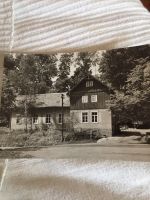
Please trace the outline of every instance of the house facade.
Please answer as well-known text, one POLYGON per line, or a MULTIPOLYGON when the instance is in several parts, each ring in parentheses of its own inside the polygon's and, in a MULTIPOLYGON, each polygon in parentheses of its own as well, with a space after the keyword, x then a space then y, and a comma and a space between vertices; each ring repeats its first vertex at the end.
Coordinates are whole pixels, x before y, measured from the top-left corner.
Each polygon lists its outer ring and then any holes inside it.
POLYGON ((109 101, 110 97, 110 92, 108 88, 104 85, 96 78, 90 75, 89 76, 83 79, 71 90, 70 95, 70 110, 71 120, 73 124, 74 129, 81 131, 87 130, 92 131, 97 131, 102 135, 111 136, 112 134, 112 117, 111 110, 107 108, 107 101, 109 101))
POLYGON ((89 75, 80 81, 70 92, 70 97, 65 93, 55 93, 39 94, 34 97, 30 111, 28 117, 24 117, 25 113, 21 114, 21 102, 25 102, 25 96, 20 96, 16 99, 17 103, 17 109, 12 113, 11 122, 11 129, 13 130, 26 129, 26 125, 28 125, 28 129, 46 128, 61 129, 62 127, 62 119, 63 121, 63 128, 68 130, 77 132, 88 131, 96 131, 100 133, 100 135, 111 136, 112 134, 112 117, 111 111, 107 106, 107 102, 110 98, 110 93, 109 89, 93 76, 89 75), (62 99, 63 101, 63 111, 62 108, 62 99), (61 98, 63 94, 63 99, 61 98))
POLYGON ((16 99, 17 109, 12 113, 11 122, 11 129, 14 130, 21 130, 26 129, 26 123, 29 129, 46 128, 61 129, 62 123, 62 115, 64 116, 63 118, 64 128, 66 128, 69 126, 70 114, 70 102, 69 98, 66 93, 48 93, 46 94, 38 94, 38 95, 34 97, 32 108, 31 108, 27 118, 24 113, 21 109, 22 108, 25 101, 26 96, 20 96, 16 99), (63 111, 62 108, 62 94, 63 96, 63 111))

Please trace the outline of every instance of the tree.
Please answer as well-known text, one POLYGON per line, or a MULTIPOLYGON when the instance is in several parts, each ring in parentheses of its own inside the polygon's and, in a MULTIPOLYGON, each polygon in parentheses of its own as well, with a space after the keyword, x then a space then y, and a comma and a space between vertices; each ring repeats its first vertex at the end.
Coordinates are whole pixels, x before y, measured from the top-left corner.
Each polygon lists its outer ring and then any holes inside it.
MULTIPOLYGON (((4 85, 3 96, 5 100, 3 101, 2 106, 3 108, 6 103, 11 105, 13 103, 12 98, 9 98, 10 93, 14 95, 12 96, 22 95, 26 96, 25 97, 23 101, 24 113, 27 123, 28 113, 29 115, 29 110, 31 106, 35 100, 36 94, 49 92, 52 87, 53 89, 53 83, 52 78, 56 76, 57 74, 57 70, 56 63, 57 59, 55 55, 27 55, 23 54, 25 55, 13 55, 8 56, 5 60, 5 65, 7 70, 5 72, 7 78, 6 85, 6 86, 4 85), (8 88, 12 88, 11 92, 10 92, 8 88), (11 87, 7 87, 10 85, 11 85, 11 87), (8 65, 12 64, 12 66, 8 65), (7 88, 6 90, 5 87, 7 88)), ((9 107, 8 106, 7 113, 10 113, 9 107)))
POLYGON ((4 58, 4 66, 6 70, 5 69, 5 73, 9 71, 9 70, 13 70, 14 69, 16 64, 16 60, 14 56, 12 55, 14 54, 7 54, 4 58))
POLYGON ((70 70, 70 66, 72 63, 73 54, 69 54, 69 53, 67 54, 63 54, 60 56, 58 68, 59 68, 58 71, 58 77, 55 84, 56 91, 61 92, 65 92, 69 90, 70 81, 69 80, 70 70))
POLYGON ((118 90, 125 90, 126 88, 127 78, 129 74, 134 67, 139 64, 139 61, 141 58, 146 59, 144 58, 150 59, 150 53, 149 55, 150 49, 150 45, 146 45, 144 46, 136 47, 120 49, 117 49, 104 52, 99 67, 99 71, 101 75, 101 80, 105 83, 113 88, 113 89, 118 90))
POLYGON ((101 76, 101 80, 106 84, 113 89, 114 93, 115 94, 111 95, 110 107, 113 112, 113 120, 117 123, 116 127, 120 124, 126 124, 135 122, 139 122, 143 121, 146 124, 150 117, 149 114, 149 107, 150 109, 149 98, 150 95, 149 90, 149 82, 145 81, 145 68, 150 68, 144 66, 149 66, 150 56, 149 54, 150 50, 150 45, 144 45, 146 46, 135 47, 123 49, 119 49, 108 51, 103 53, 103 56, 100 62, 99 71, 101 76))
POLYGON ((10 126, 10 119, 12 111, 15 107, 15 100, 16 96, 15 94, 13 85, 11 81, 10 82, 11 77, 10 72, 12 70, 14 70, 15 66, 15 60, 12 54, 9 54, 5 56, 4 60, 4 64, 3 81, 2 88, 1 105, 0 116, 4 125, 10 126))
POLYGON ((10 118, 12 111, 15 107, 15 97, 16 97, 14 93, 14 89, 10 81, 9 76, 7 70, 7 69, 4 70, 3 79, 3 85, 2 92, 1 103, 2 107, 1 105, 0 117, 2 117, 3 121, 3 123, 8 125, 9 127, 10 123, 9 125, 10 121, 10 118))
POLYGON ((23 99, 24 114, 26 121, 26 132, 27 130, 27 126, 30 108, 34 102, 36 98, 36 94, 48 92, 52 86, 52 78, 56 76, 57 74, 56 62, 57 60, 55 55, 47 56, 49 55, 22 55, 20 61, 16 67, 16 70, 13 70, 12 75, 12 82, 14 82, 14 86, 16 90, 16 92, 25 96, 24 101, 23 99))
POLYGON ((117 121, 120 125, 121 123, 136 122, 138 125, 138 122, 150 123, 150 72, 150 61, 145 62, 146 60, 144 59, 141 64, 137 65, 134 69, 132 69, 130 73, 127 77, 126 92, 120 92, 116 91, 111 100, 111 108, 117 117, 117 121))
POLYGON ((80 80, 86 76, 93 73, 92 72, 91 67, 96 64, 97 60, 97 57, 95 51, 94 53, 84 52, 80 52, 82 53, 78 53, 76 58, 75 61, 75 66, 77 66, 74 72, 74 74, 75 75, 71 76, 70 81, 70 86, 71 88, 77 84, 80 80))
POLYGON ((18 59, 18 55, 15 60, 17 61, 16 63, 15 70, 11 70, 11 80, 15 88, 16 92, 17 93, 21 95, 44 93, 48 92, 52 87, 53 81, 52 83, 52 78, 56 76, 57 75, 57 71, 56 64, 57 59, 55 55, 47 56, 49 55, 19 55, 19 62, 18 59))

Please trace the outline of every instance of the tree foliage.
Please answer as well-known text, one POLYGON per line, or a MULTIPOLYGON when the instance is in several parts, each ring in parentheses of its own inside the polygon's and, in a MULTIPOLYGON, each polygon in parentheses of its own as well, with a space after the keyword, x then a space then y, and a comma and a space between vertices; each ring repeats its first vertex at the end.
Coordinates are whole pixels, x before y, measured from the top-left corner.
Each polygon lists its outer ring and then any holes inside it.
POLYGON ((125 90, 128 76, 134 67, 139 64, 139 60, 142 59, 150 59, 150 53, 149 55, 150 49, 150 45, 145 45, 147 46, 134 47, 130 48, 118 49, 107 51, 103 53, 103 56, 100 63, 99 70, 99 71, 101 75, 101 80, 116 90, 125 90))
POLYGON ((18 95, 24 95, 29 97, 33 96, 31 98, 24 98, 27 100, 23 102, 24 109, 24 113, 26 113, 26 117, 28 115, 28 111, 31 104, 32 103, 28 100, 31 99, 33 102, 33 97, 37 94, 41 93, 45 93, 49 91, 53 88, 53 83, 52 78, 56 76, 57 74, 57 70, 56 63, 57 59, 55 55, 31 55, 22 54, 18 55, 9 55, 5 57, 5 63, 4 82, 3 86, 2 103, 2 109, 1 114, 5 117, 10 118, 11 110, 15 103, 15 97, 18 95))
POLYGON ((118 118, 118 123, 121 123, 136 122, 137 124, 141 122, 148 123, 150 122, 150 61, 149 61, 144 64, 140 64, 138 65, 133 69, 132 69, 130 73, 127 77, 127 84, 126 91, 124 92, 116 91, 111 100, 111 107, 114 112, 118 118))
POLYGON ((3 117, 3 123, 8 124, 10 120, 10 115, 12 111, 15 107, 15 96, 16 98, 14 91, 14 89, 10 81, 8 73, 6 69, 5 69, 3 77, 3 86, 2 91, 1 104, 0 117, 3 117))
POLYGON ((69 78, 70 73, 70 69, 72 62, 73 54, 71 54, 67 53, 69 54, 63 54, 60 56, 58 68, 58 77, 55 84, 56 91, 61 92, 65 92, 69 90, 70 83, 69 78))
POLYGON ((81 79, 90 74, 92 74, 92 69, 91 69, 94 64, 95 66, 97 62, 98 64, 98 57, 96 53, 97 52, 92 53, 86 52, 79 52, 81 53, 69 54, 62 54, 59 60, 59 66, 58 77, 56 81, 55 88, 56 86, 57 91, 61 92, 64 91, 69 92, 69 90, 75 86, 81 79), (73 69, 75 69, 72 76, 70 76, 71 70, 70 72, 71 67, 71 65, 73 69))
POLYGON ((150 114, 149 116, 150 110, 150 87, 148 79, 150 78, 149 70, 150 68, 150 45, 143 46, 129 48, 112 50, 103 53, 103 56, 100 63, 99 70, 101 77, 102 81, 108 85, 113 89, 114 93, 111 97, 110 106, 116 118, 115 120, 118 124, 123 123, 127 123, 142 122, 146 123, 150 118, 150 114))
POLYGON ((89 75, 90 74, 92 74, 92 68, 91 70, 92 65, 96 64, 97 60, 96 52, 92 53, 88 52, 80 52, 82 53, 78 53, 76 58, 74 64, 76 67, 76 68, 73 75, 71 76, 70 81, 70 86, 71 88, 77 84, 81 79, 89 75))
POLYGON ((21 55, 20 57, 19 55, 19 60, 18 62, 18 57, 14 59, 17 60, 16 64, 15 69, 11 71, 11 81, 13 84, 16 91, 16 93, 23 95, 35 94, 48 92, 52 86, 52 78, 56 76, 57 75, 57 71, 56 64, 57 58, 53 55, 50 56, 46 55, 21 55))

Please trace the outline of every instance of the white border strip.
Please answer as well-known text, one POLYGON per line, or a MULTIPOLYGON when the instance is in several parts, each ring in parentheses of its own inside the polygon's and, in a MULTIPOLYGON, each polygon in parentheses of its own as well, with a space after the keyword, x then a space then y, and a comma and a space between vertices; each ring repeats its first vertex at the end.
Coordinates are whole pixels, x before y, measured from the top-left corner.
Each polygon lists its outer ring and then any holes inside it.
POLYGON ((0 192, 2 189, 3 183, 5 178, 8 165, 8 159, 6 159, 5 162, 5 166, 1 180, 0 185, 0 192))

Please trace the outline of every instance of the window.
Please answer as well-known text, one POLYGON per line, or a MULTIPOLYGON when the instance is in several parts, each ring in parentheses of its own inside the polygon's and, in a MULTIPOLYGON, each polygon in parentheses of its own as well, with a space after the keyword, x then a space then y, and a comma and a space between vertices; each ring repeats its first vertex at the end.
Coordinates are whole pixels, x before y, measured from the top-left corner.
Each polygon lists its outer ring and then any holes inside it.
POLYGON ((20 115, 16 115, 16 124, 21 124, 21 116, 20 115))
POLYGON ((86 87, 92 87, 93 85, 93 81, 86 81, 86 87))
POLYGON ((51 114, 46 114, 46 124, 50 124, 51 122, 51 114))
POLYGON ((62 115, 63 117, 62 113, 60 113, 58 119, 58 123, 61 124, 62 122, 62 115))
POLYGON ((91 95, 91 102, 97 102, 97 95, 91 95))
POLYGON ((33 124, 38 124, 38 115, 34 115, 33 118, 33 124))
POLYGON ((98 122, 98 113, 96 112, 92 112, 92 122, 94 123, 98 122))
POLYGON ((83 123, 87 123, 88 121, 88 113, 87 112, 83 112, 82 115, 82 121, 83 123))
POLYGON ((82 103, 88 103, 88 96, 82 96, 82 103))

